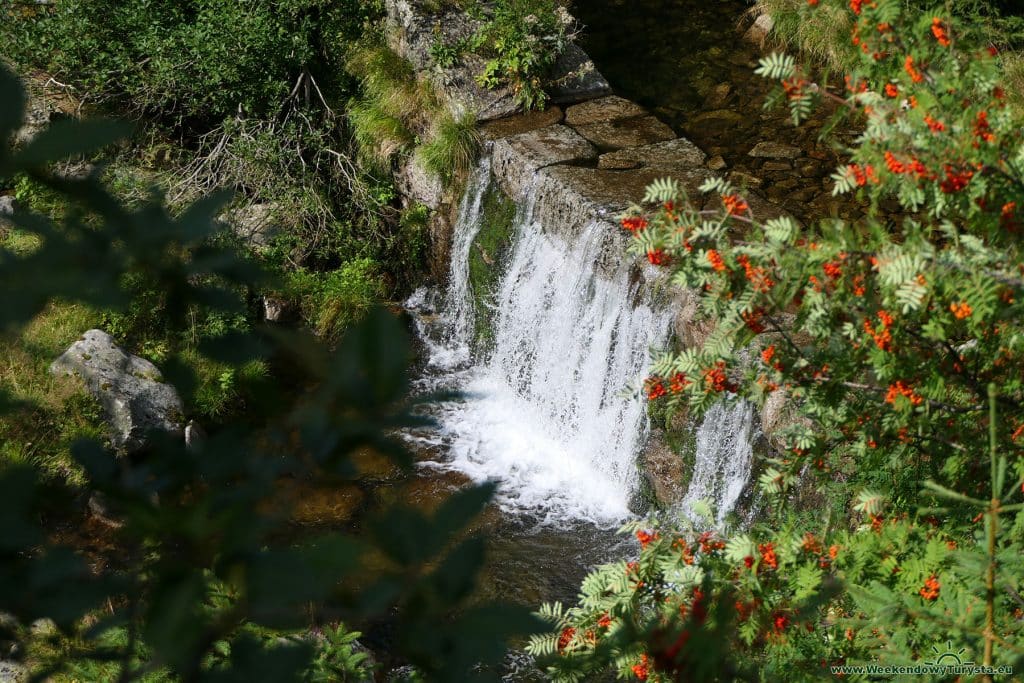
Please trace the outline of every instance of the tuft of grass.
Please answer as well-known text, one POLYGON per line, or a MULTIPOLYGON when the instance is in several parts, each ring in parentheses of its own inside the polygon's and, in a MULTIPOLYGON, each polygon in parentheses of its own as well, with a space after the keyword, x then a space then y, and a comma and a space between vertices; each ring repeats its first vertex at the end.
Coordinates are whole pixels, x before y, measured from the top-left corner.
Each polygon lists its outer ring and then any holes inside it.
POLYGON ((457 119, 449 115, 441 117, 437 122, 429 139, 417 149, 417 156, 424 168, 440 178, 449 185, 454 179, 465 176, 476 161, 481 149, 481 137, 476 127, 475 116, 471 114, 465 114, 457 119))
POLYGON ((481 142, 472 113, 455 117, 443 106, 432 84, 418 78, 408 63, 386 47, 372 44, 355 50, 348 62, 348 69, 361 80, 362 97, 351 102, 348 109, 349 120, 363 160, 380 169, 386 168, 397 155, 407 153, 419 141, 416 154, 425 168, 448 185, 468 171, 479 154, 481 142))
POLYGON ((355 139, 358 145, 361 160, 377 168, 386 167, 394 156, 409 149, 415 138, 401 120, 388 114, 370 100, 350 102, 348 111, 349 119, 355 139))
POLYGON ((353 54, 348 63, 349 70, 360 79, 364 98, 373 103, 386 115, 402 120, 408 120, 414 117, 422 110, 424 103, 424 93, 410 64, 388 48, 377 45, 358 49, 353 54))
POLYGON ((1019 111, 1024 111, 1024 54, 1018 52, 1014 53, 1003 53, 1005 87, 1010 105, 1019 111))
POLYGON ((806 0, 757 0, 748 12, 755 16, 767 14, 773 18, 774 26, 771 38, 784 46, 801 52, 815 61, 833 69, 845 70, 855 63, 857 53, 849 38, 852 28, 852 14, 844 7, 829 5, 819 5, 809 18, 799 10, 806 5, 806 0))

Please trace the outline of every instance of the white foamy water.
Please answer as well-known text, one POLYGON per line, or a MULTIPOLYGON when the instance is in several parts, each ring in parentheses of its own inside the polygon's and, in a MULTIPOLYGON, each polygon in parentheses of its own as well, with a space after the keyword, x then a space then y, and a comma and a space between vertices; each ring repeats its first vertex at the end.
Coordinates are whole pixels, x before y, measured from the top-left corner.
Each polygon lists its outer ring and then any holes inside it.
MULTIPOLYGON (((512 246, 497 287, 493 317, 493 344, 485 352, 473 351, 475 317, 468 265, 473 242, 486 220, 481 208, 491 180, 486 158, 474 172, 463 198, 452 242, 450 281, 441 300, 432 302, 430 292, 418 291, 408 303, 412 308, 437 314, 421 317, 420 332, 428 350, 432 386, 462 390, 467 399, 438 405, 432 412, 440 423, 440 432, 432 437, 448 454, 441 466, 458 470, 478 481, 493 480, 499 482, 499 504, 508 512, 527 512, 548 522, 587 521, 609 527, 629 517, 629 502, 639 483, 635 461, 649 431, 644 398, 623 389, 638 385, 650 360, 649 350, 667 343, 672 313, 666 306, 653 308, 637 293, 628 258, 612 259, 618 264, 598 271, 610 226, 593 223, 570 241, 538 224, 532 192, 517 208, 512 246)), ((747 460, 737 466, 749 473, 749 453, 740 453, 735 418, 722 418, 714 408, 698 434, 698 450, 713 458, 732 457, 734 451, 747 460)), ((694 475, 701 491, 725 496, 717 505, 724 510, 734 506, 746 481, 719 486, 709 470, 733 469, 733 464, 704 465, 698 454, 698 466, 711 469, 694 475)))
POLYGON ((723 401, 716 404, 708 411, 696 435, 696 454, 692 478, 681 506, 685 512, 692 513, 692 505, 698 501, 707 500, 715 510, 716 524, 721 525, 729 513, 733 511, 751 476, 755 430, 754 410, 752 405, 743 401, 727 402, 723 401))

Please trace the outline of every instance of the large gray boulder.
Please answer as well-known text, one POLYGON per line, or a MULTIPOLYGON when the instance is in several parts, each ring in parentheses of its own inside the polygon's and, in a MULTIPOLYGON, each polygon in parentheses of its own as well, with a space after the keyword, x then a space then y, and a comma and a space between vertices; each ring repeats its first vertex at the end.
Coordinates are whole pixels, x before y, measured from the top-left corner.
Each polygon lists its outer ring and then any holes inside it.
POLYGON ((112 445, 120 451, 131 453, 146 447, 148 433, 155 429, 180 435, 183 430, 183 411, 181 399, 173 386, 163 383, 160 371, 149 361, 127 353, 118 346, 110 335, 98 329, 88 331, 50 366, 51 374, 77 376, 83 380, 88 391, 99 400, 110 428, 112 445))

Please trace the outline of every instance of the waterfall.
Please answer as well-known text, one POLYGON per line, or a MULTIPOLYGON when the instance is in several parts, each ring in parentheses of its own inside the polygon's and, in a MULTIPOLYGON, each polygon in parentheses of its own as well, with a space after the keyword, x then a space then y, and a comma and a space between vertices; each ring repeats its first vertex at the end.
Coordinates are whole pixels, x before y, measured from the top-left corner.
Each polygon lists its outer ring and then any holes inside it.
MULTIPOLYGON (((487 219, 482 208, 490 182, 489 159, 483 160, 469 180, 452 238, 450 281, 430 325, 420 325, 433 371, 433 388, 459 389, 467 398, 440 404, 433 412, 441 428, 436 443, 448 456, 436 466, 457 470, 478 481, 497 480, 499 504, 508 511, 531 513, 542 521, 558 522, 586 520, 607 527, 629 517, 629 500, 638 487, 636 458, 648 434, 645 399, 627 386, 639 386, 650 358, 649 349, 667 344, 672 316, 669 306, 650 306, 631 272, 630 258, 601 258, 621 247, 606 221, 588 224, 570 239, 541 222, 531 186, 516 209, 511 246, 494 293, 493 339, 486 350, 474 350, 475 315, 468 263, 474 241, 487 219)), ((699 430, 697 464, 691 494, 716 498, 719 511, 732 509, 750 471, 749 437, 752 421, 752 409, 715 407, 699 430)), ((430 308, 426 292, 418 292, 409 302, 411 308, 430 308)))
POLYGON ((695 460, 691 480, 681 506, 684 512, 693 517, 692 507, 697 501, 706 500, 711 504, 715 514, 715 522, 720 526, 728 514, 733 511, 751 475, 755 426, 753 405, 740 400, 731 402, 721 401, 710 408, 696 434, 695 460))

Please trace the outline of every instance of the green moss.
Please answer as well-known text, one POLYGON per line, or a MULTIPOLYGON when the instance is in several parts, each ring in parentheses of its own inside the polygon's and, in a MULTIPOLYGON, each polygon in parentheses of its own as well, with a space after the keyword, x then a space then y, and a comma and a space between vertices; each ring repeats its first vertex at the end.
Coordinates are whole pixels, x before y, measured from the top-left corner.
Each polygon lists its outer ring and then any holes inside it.
POLYGON ((469 258, 469 282, 474 302, 476 325, 475 336, 478 348, 487 348, 493 341, 493 313, 498 284, 512 241, 516 210, 514 203, 492 184, 483 198, 482 211, 483 219, 482 226, 471 247, 469 258))

